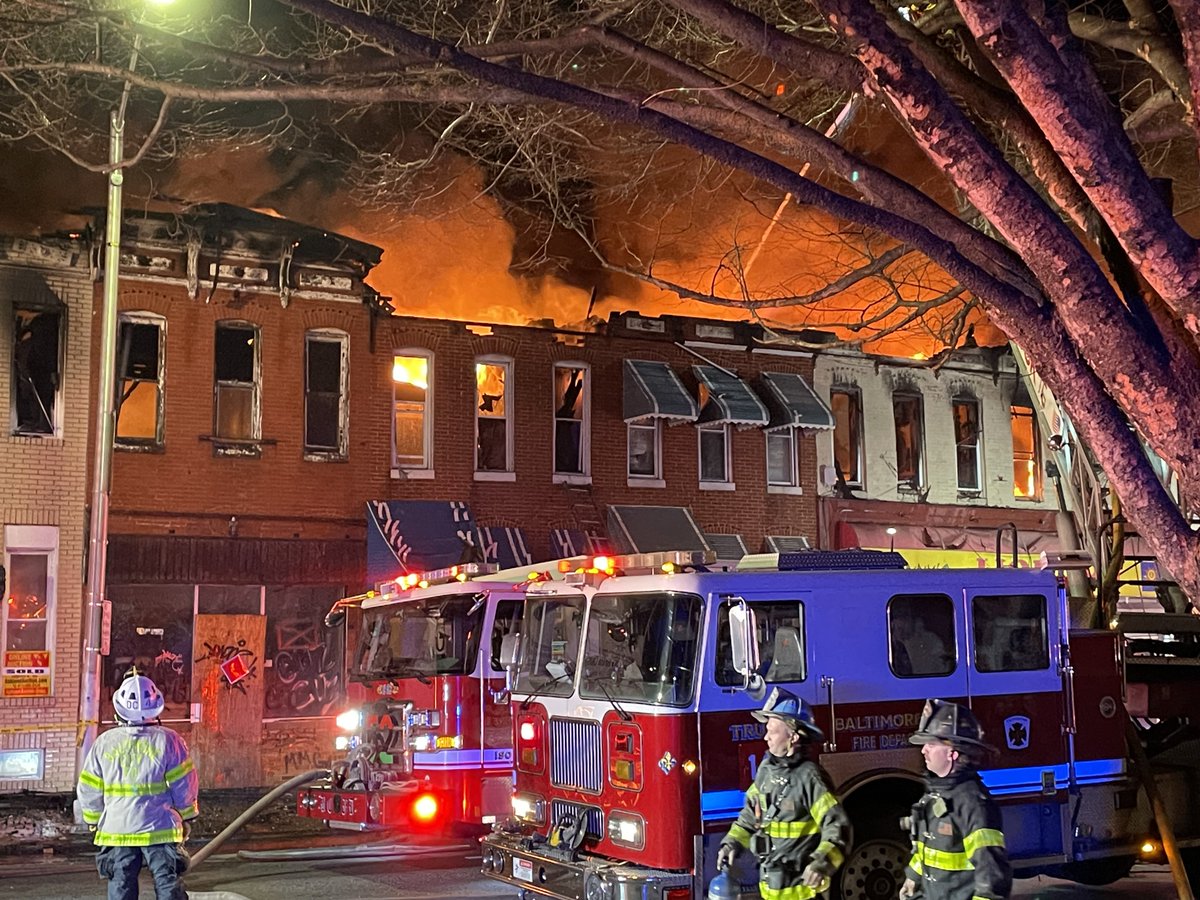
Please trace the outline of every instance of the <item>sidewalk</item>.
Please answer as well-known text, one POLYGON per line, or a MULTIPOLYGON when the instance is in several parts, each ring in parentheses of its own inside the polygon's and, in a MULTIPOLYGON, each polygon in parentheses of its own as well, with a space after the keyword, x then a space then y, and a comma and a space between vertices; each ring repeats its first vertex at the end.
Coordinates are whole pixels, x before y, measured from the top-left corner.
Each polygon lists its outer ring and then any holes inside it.
MULTIPOLYGON (((90 857, 94 850, 91 833, 77 830, 72 819, 73 794, 51 794, 31 792, 0 794, 0 865, 17 861, 29 862, 31 857, 90 857)), ((295 813, 295 794, 289 792, 260 813, 222 847, 221 852, 232 852, 252 846, 258 849, 269 847, 322 846, 361 842, 373 838, 353 832, 333 831, 317 820, 298 817, 295 813)), ((199 798, 200 816, 194 823, 188 847, 193 850, 200 848, 270 789, 202 790, 199 798)))

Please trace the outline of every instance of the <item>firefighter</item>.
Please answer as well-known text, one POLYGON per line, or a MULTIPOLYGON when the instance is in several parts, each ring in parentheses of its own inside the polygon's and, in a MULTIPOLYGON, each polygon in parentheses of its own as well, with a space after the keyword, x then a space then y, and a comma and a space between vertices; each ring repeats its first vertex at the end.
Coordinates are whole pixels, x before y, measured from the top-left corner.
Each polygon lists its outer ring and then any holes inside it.
POLYGON ((832 877, 843 860, 850 837, 850 821, 834 793, 829 777, 821 767, 806 757, 810 741, 825 739, 815 723, 808 703, 787 691, 776 687, 754 717, 766 725, 767 753, 758 767, 755 780, 746 793, 744 807, 719 847, 717 863, 719 871, 727 868, 742 850, 748 849, 757 857, 759 868, 759 891, 763 900, 808 900, 828 889, 832 877))
POLYGON ((1000 900, 1011 895, 1012 874, 1006 851, 1000 811, 977 774, 977 766, 991 749, 985 742, 978 721, 967 707, 933 698, 925 704, 917 731, 910 738, 910 742, 921 746, 927 769, 925 794, 912 808, 911 819, 904 822, 911 834, 913 855, 905 871, 906 879, 899 892, 900 900, 1000 900))
POLYGON ((138 900, 138 876, 144 863, 153 875, 156 900, 187 900, 180 876, 187 870, 188 858, 182 846, 198 813, 198 780, 187 746, 178 732, 156 723, 166 703, 153 680, 132 670, 112 696, 119 727, 101 733, 88 753, 76 787, 85 822, 94 828, 98 871, 108 882, 107 900, 138 900))

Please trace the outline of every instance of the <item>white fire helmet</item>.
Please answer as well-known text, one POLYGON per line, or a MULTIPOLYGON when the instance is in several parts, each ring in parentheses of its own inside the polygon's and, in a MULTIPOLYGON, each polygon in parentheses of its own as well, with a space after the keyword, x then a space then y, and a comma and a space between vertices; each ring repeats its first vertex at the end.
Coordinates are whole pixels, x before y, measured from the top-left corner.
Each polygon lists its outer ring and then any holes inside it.
POLYGON ((132 724, 140 724, 154 720, 160 716, 165 706, 165 700, 157 687, 151 679, 135 672, 127 676, 115 692, 113 698, 115 712, 122 719, 132 724))

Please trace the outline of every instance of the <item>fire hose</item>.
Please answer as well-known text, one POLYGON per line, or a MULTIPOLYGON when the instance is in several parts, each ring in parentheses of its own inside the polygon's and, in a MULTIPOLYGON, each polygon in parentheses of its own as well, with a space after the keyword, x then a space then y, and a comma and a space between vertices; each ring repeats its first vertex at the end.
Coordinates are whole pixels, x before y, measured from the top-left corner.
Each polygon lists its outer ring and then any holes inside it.
POLYGON ((280 784, 262 797, 237 817, 224 829, 195 853, 191 857, 188 867, 189 872, 204 861, 250 820, 262 810, 288 791, 319 779, 329 777, 330 773, 328 769, 315 769, 295 776, 280 784))

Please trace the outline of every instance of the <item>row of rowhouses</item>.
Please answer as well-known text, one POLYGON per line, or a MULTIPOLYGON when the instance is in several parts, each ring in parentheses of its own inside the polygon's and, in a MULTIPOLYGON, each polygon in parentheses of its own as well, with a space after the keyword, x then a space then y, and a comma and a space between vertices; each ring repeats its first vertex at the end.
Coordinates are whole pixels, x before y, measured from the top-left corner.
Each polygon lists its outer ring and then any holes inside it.
MULTIPOLYGON (((363 281, 381 253, 369 244, 237 208, 213 205, 126 221, 117 358, 119 398, 109 524, 108 581, 112 628, 103 668, 107 695, 132 663, 153 674, 168 695, 168 718, 193 738, 207 784, 260 785, 329 760, 329 720, 343 697, 342 651, 320 625, 332 600, 402 570, 472 559, 522 564, 602 547, 624 550, 712 547, 725 562, 748 552, 809 546, 895 546, 927 565, 983 555, 998 524, 1017 522, 1025 552, 1053 532, 1052 505, 1041 482, 1040 437, 1010 357, 999 350, 963 350, 937 368, 829 348, 827 334, 774 335, 746 323, 622 314, 582 331, 405 317, 403 298, 381 299, 363 281), (235 655, 249 674, 230 685, 218 666, 235 655)), ((97 300, 94 247, 84 237, 5 243, 0 263, 1 382, 11 413, 0 477, 8 590, 3 621, 4 672, 0 687, 0 788, 70 789, 74 775, 91 382, 89 317, 97 300)))

